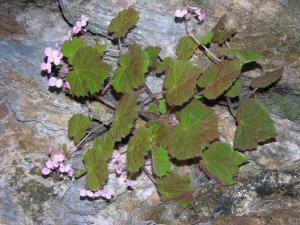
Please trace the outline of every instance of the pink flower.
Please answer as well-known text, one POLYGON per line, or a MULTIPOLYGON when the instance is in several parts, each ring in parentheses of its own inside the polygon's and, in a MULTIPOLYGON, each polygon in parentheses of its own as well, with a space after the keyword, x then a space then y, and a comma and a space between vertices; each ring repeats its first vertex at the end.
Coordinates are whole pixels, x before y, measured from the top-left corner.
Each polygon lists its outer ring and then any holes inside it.
POLYGON ((62 173, 66 172, 65 169, 65 167, 62 163, 59 168, 59 171, 62 173))
POLYGON ((63 41, 72 40, 72 29, 68 31, 67 35, 63 36, 63 41))
POLYGON ((65 172, 68 172, 72 170, 71 165, 70 164, 66 164, 65 167, 65 172))
POLYGON ((206 15, 205 11, 200 8, 196 10, 195 9, 195 13, 198 15, 197 18, 199 21, 203 21, 206 17, 206 15))
POLYGON ((131 189, 134 187, 135 183, 135 181, 131 180, 127 180, 127 184, 128 188, 132 188, 131 189))
POLYGON ((69 82, 64 82, 63 87, 63 88, 67 89, 71 89, 69 82))
POLYGON ((60 153, 61 154, 57 154, 52 157, 53 162, 61 163, 65 160, 65 156, 64 155, 60 153))
POLYGON ((52 172, 51 171, 49 168, 45 167, 41 169, 43 170, 41 171, 43 175, 47 176, 48 175, 52 172))
POLYGON ((45 48, 44 52, 47 57, 50 57, 52 53, 52 49, 50 47, 46 47, 48 48, 45 48))
POLYGON ((72 29, 72 32, 75 34, 79 33, 81 31, 81 27, 79 27, 75 25, 72 29))
POLYGON ((73 177, 74 175, 74 170, 72 168, 69 172, 68 170, 68 175, 69 177, 73 177))
POLYGON ((48 84, 51 88, 52 87, 56 86, 57 78, 56 77, 52 77, 48 80, 48 84))
POLYGON ((61 79, 57 79, 55 87, 56 85, 57 88, 61 88, 63 85, 63 80, 61 79))
POLYGON ((89 190, 87 190, 86 193, 87 196, 91 198, 94 198, 95 196, 93 192, 89 190))
POLYGON ((52 160, 48 160, 46 163, 46 167, 49 169, 53 169, 54 167, 53 161, 52 160))
POLYGON ((51 154, 53 150, 51 146, 49 146, 47 151, 49 155, 51 154))
POLYGON ((80 196, 82 197, 86 197, 87 195, 87 190, 83 189, 84 190, 80 190, 80 196))
POLYGON ((40 66, 40 68, 42 71, 47 70, 48 73, 51 73, 51 66, 52 68, 51 63, 47 62, 48 63, 42 63, 40 66))
POLYGON ((175 11, 175 17, 180 18, 182 18, 188 15, 188 11, 186 8, 182 10, 178 9, 175 11))

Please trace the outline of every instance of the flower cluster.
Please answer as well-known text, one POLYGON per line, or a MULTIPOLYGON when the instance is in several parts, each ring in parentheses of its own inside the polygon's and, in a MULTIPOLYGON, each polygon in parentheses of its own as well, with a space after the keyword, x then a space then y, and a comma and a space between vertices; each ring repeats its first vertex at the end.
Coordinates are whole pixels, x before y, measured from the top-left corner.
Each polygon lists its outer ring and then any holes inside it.
POLYGON ((52 155, 52 149, 50 146, 48 149, 48 154, 52 158, 45 163, 45 167, 41 169, 42 175, 47 176, 53 172, 58 172, 62 175, 60 176, 66 175, 70 177, 74 176, 74 172, 70 164, 65 163, 65 156, 63 150, 61 149, 60 153, 52 155))
POLYGON ((200 21, 203 21, 206 17, 206 13, 203 9, 199 7, 194 7, 188 6, 183 9, 177 9, 175 12, 175 17, 188 20, 192 17, 194 17, 200 21))
MULTIPOLYGON (((67 66, 63 65, 59 68, 59 71, 61 76, 59 77, 55 77, 53 73, 53 66, 59 66, 63 60, 63 54, 61 51, 61 46, 57 43, 55 43, 54 48, 47 47, 44 51, 46 58, 45 56, 45 60, 46 61, 41 64, 40 68, 42 71, 46 71, 49 75, 48 85, 51 87, 70 89, 70 84, 66 81, 64 81, 64 79, 65 75, 69 73, 69 69, 67 66)), ((72 40, 74 34, 75 35, 81 33, 79 32, 84 33, 87 31, 85 28, 89 19, 89 17, 85 15, 81 15, 80 19, 76 22, 74 27, 70 30, 68 32, 63 38, 63 41, 72 40)))
POLYGON ((87 197, 91 199, 96 199, 101 197, 107 200, 109 200, 113 197, 113 193, 114 194, 112 190, 106 189, 101 190, 97 191, 94 192, 89 190, 84 189, 80 191, 80 196, 81 198, 85 198, 87 197))
POLYGON ((81 15, 80 19, 77 21, 76 22, 74 26, 68 31, 67 35, 63 36, 63 41, 70 40, 72 40, 74 34, 75 35, 76 35, 80 33, 84 33, 88 30, 84 27, 86 27, 89 19, 89 17, 85 15, 81 15))

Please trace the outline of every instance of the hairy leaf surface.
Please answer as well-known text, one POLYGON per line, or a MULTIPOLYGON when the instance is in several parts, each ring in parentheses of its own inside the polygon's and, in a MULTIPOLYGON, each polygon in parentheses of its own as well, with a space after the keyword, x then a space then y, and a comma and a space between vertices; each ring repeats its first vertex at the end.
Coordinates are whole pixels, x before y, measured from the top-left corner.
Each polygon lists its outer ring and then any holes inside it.
POLYGON ((96 44, 92 46, 92 48, 98 51, 100 57, 102 57, 108 45, 106 44, 96 44))
POLYGON ((238 172, 240 164, 247 162, 248 158, 235 151, 227 144, 219 142, 216 142, 209 147, 203 154, 203 159, 201 163, 202 168, 210 175, 219 180, 222 184, 229 185, 235 184, 236 182, 234 178, 238 172))
POLYGON ((279 80, 282 76, 283 72, 283 67, 281 68, 273 71, 267 72, 263 75, 257 78, 253 79, 251 83, 251 87, 256 88, 265 88, 271 85, 275 82, 279 80))
POLYGON ((166 151, 163 147, 155 147, 151 149, 152 159, 152 165, 153 171, 156 176, 161 177, 166 175, 171 172, 171 165, 172 165, 167 152, 166 151))
POLYGON ((169 174, 157 180, 157 185, 161 198, 162 201, 168 201, 176 199, 176 200, 184 197, 185 194, 190 196, 192 189, 190 185, 190 181, 189 177, 185 176, 180 176, 176 174, 172 173, 169 174))
POLYGON ((67 78, 71 86, 70 94, 74 95, 78 97, 83 96, 87 96, 88 93, 93 94, 101 90, 105 80, 108 76, 111 69, 110 65, 100 60, 101 55, 97 50, 90 47, 85 47, 79 49, 76 53, 73 58, 73 64, 74 70, 70 72, 67 78))
POLYGON ((195 66, 189 61, 173 60, 171 65, 167 72, 166 77, 164 81, 163 86, 167 91, 166 98, 170 105, 180 105, 189 100, 193 95, 195 91, 196 81, 201 72, 201 70, 199 67, 195 66))
POLYGON ((131 28, 132 28, 137 24, 139 17, 139 13, 134 9, 130 7, 130 8, 122 10, 122 11, 118 13, 117 17, 112 20, 108 28, 108 32, 111 33, 113 33, 113 38, 120 38, 125 37, 125 36, 131 28))
POLYGON ((127 168, 129 172, 138 172, 140 168, 144 165, 144 157, 148 154, 146 153, 150 150, 151 144, 151 134, 149 128, 148 130, 145 126, 141 126, 134 137, 132 137, 128 145, 127 160, 127 168))
POLYGON ((184 108, 176 114, 181 124, 171 130, 169 141, 169 147, 172 156, 178 159, 183 160, 201 156, 203 149, 207 147, 212 140, 217 139, 219 135, 218 128, 218 122, 217 117, 213 109, 201 104, 198 100, 194 100, 184 108))
POLYGON ((86 135, 86 130, 90 127, 91 123, 90 118, 82 114, 75 114, 69 119, 68 124, 68 134, 69 138, 73 138, 75 144, 79 143, 82 138, 86 135))
POLYGON ((274 127, 273 122, 270 117, 270 115, 266 108, 257 100, 253 99, 246 99, 240 106, 237 113, 237 118, 238 126, 236 130, 234 142, 234 148, 241 150, 248 150, 255 149, 258 142, 266 141, 267 140, 276 137, 276 132, 274 127))
POLYGON ((112 124, 111 133, 113 137, 116 141, 118 141, 122 138, 123 138, 129 134, 131 129, 133 126, 136 119, 138 115, 138 106, 137 104, 138 100, 139 92, 130 92, 132 93, 128 93, 123 96, 118 104, 116 109, 115 118, 112 124))
POLYGON ((241 90, 241 80, 239 79, 235 81, 235 82, 225 94, 227 97, 231 97, 232 98, 240 96, 241 90))
POLYGON ((110 158, 112 154, 114 145, 114 140, 110 134, 108 134, 106 135, 101 137, 97 137, 94 142, 93 147, 105 161, 108 161, 110 158))
POLYGON ((86 184, 86 188, 90 190, 97 190, 101 189, 102 186, 108 177, 108 172, 106 160, 100 153, 100 152, 93 148, 94 149, 89 149, 84 155, 84 162, 87 172, 86 184))
POLYGON ((113 78, 112 83, 114 89, 118 92, 122 92, 124 93, 129 92, 138 87, 145 81, 144 75, 148 70, 149 62, 150 62, 147 54, 143 51, 139 45, 130 45, 127 53, 120 58, 119 63, 120 67, 116 71, 113 78))
POLYGON ((257 61, 261 60, 263 57, 261 54, 253 50, 245 51, 239 50, 239 49, 221 48, 219 51, 221 55, 226 56, 230 58, 234 58, 236 57, 242 65, 243 65, 250 62, 257 61))
POLYGON ((71 40, 73 41, 68 40, 63 43, 62 48, 62 52, 65 57, 69 57, 68 58, 69 63, 73 64, 73 58, 76 53, 79 49, 87 46, 87 43, 83 40, 76 37, 71 40))
POLYGON ((184 36, 180 38, 179 43, 176 49, 176 54, 178 59, 183 60, 187 60, 190 58, 191 58, 198 46, 192 38, 188 36, 184 36))
POLYGON ((235 59, 233 60, 229 60, 222 62, 218 64, 211 64, 203 73, 199 78, 197 83, 199 87, 206 87, 203 91, 203 95, 208 99, 215 99, 221 95, 222 94, 230 87, 240 74, 241 70, 241 66, 239 62, 235 59))

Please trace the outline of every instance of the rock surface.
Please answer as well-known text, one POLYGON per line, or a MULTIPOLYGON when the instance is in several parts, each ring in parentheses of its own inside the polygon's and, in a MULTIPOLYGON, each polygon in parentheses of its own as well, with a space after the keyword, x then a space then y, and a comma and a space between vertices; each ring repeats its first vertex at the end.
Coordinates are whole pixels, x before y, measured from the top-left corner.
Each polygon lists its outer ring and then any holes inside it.
MULTIPOLYGON (((12 1, 0 0, 0 154, 2 162, 0 166, 0 224, 9 225, 63 224, 84 225, 97 224, 102 225, 125 224, 143 225, 150 224, 197 224, 201 225, 216 224, 299 224, 300 200, 300 158, 299 99, 300 57, 299 47, 300 5, 297 0, 267 1, 260 0, 248 1, 211 0, 189 1, 189 4, 201 4, 208 12, 209 16, 200 29, 193 29, 198 38, 204 35, 223 13, 227 13, 230 26, 239 27, 241 31, 231 44, 238 47, 255 48, 262 51, 266 57, 263 63, 268 69, 285 65, 284 76, 278 87, 271 89, 266 93, 256 95, 270 108, 279 135, 277 141, 259 147, 257 151, 247 153, 253 160, 241 169, 238 179, 239 183, 231 187, 222 187, 208 180, 203 173, 199 172, 197 165, 181 168, 180 172, 190 174, 193 178, 195 203, 184 209, 174 202, 162 205, 153 185, 144 174, 137 180, 137 185, 134 191, 127 191, 123 176, 117 178, 112 174, 108 185, 116 190, 116 197, 112 202, 80 200, 78 193, 84 186, 84 179, 72 181, 55 177, 44 179, 40 173, 40 168, 47 159, 46 150, 50 144, 56 148, 66 143, 71 150, 74 146, 67 138, 67 120, 75 113, 84 113, 102 120, 110 120, 113 112, 94 104, 82 104, 67 97, 62 93, 49 92, 46 78, 40 75, 39 66, 42 60, 44 47, 53 45, 54 41, 59 41, 69 28, 60 11, 58 2, 50 0, 12 1), (101 111, 104 115, 98 116, 101 111)), ((162 56, 173 55, 177 41, 184 33, 183 24, 174 23, 173 13, 178 5, 178 1, 165 1, 151 0, 147 1, 69 0, 59 0, 65 18, 72 24, 83 12, 91 17, 89 29, 106 37, 108 22, 119 10, 132 4, 141 12, 140 24, 127 36, 126 43, 139 43, 143 45, 157 45, 163 47, 162 56)), ((220 130, 225 141, 232 144, 235 127, 232 116, 223 108, 219 106, 215 108, 219 116, 220 130)), ((155 93, 161 86, 161 80, 150 76, 147 81, 155 93)), ((80 168, 82 164, 80 157, 76 157, 73 163, 74 168, 80 168)), ((115 64, 117 59, 111 50, 106 58, 115 64)), ((199 53, 193 60, 197 63, 202 63, 203 56, 199 53)), ((258 76, 259 71, 244 73, 248 76, 258 76)), ((99 41, 108 42, 98 37, 92 37, 99 41)))

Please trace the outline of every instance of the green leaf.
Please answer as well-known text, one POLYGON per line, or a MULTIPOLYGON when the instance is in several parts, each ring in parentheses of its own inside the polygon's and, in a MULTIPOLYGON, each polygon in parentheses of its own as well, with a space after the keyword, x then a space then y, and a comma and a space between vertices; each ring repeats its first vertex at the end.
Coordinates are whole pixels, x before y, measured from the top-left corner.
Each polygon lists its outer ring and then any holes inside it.
POLYGON ((87 172, 86 168, 84 168, 77 170, 75 173, 75 178, 77 179, 81 177, 87 173, 87 172))
POLYGON ((131 130, 138 115, 138 111, 139 109, 137 104, 139 95, 141 93, 137 92, 132 92, 124 95, 121 99, 116 108, 115 119, 112 124, 111 133, 114 139, 117 141, 123 138, 129 134, 131 130))
POLYGON ((202 39, 201 42, 203 45, 207 45, 211 43, 214 36, 214 33, 212 31, 208 32, 202 39))
POLYGON ((120 67, 116 71, 113 78, 112 83, 114 89, 118 92, 122 92, 124 93, 129 92, 138 87, 144 82, 144 78, 145 74, 148 70, 149 63, 149 59, 147 55, 141 48, 139 45, 130 45, 127 53, 120 58, 119 63, 120 67))
POLYGON ((173 128, 170 132, 169 143, 169 148, 171 151, 171 155, 179 160, 183 160, 192 158, 197 157, 202 155, 202 150, 208 146, 210 142, 219 137, 218 126, 218 120, 216 115, 213 109, 201 104, 198 100, 194 100, 180 111, 177 113, 177 117, 181 123, 177 127, 173 128))
POLYGON ((102 156, 100 152, 95 149, 89 149, 84 155, 84 161, 85 167, 87 171, 86 186, 87 189, 92 190, 97 190, 101 189, 102 186, 108 177, 108 171, 105 157, 102 156))
POLYGON ((140 168, 144 165, 144 157, 148 154, 146 153, 150 150, 151 144, 151 134, 149 129, 148 129, 144 126, 143 126, 138 129, 137 134, 133 137, 131 139, 128 145, 127 160, 127 168, 129 172, 138 172, 140 168))
POLYGON ((240 96, 241 90, 241 80, 239 79, 235 81, 235 82, 225 94, 228 97, 232 98, 240 96))
POLYGON ((108 28, 108 32, 111 33, 113 33, 113 38, 120 38, 125 37, 125 36, 129 31, 132 28, 137 24, 139 17, 139 13, 135 10, 132 8, 127 8, 129 9, 125 9, 118 13, 117 17, 111 20, 111 22, 108 28))
POLYGON ((158 67, 157 69, 157 73, 162 73, 166 71, 167 71, 171 64, 173 60, 173 58, 171 57, 165 57, 162 62, 158 67))
POLYGON ((168 155, 166 151, 163 147, 154 147, 151 152, 152 156, 152 166, 154 174, 160 177, 164 176, 171 172, 171 165, 172 165, 168 155))
POLYGON ((76 53, 73 58, 73 71, 71 71, 67 77, 68 83, 69 81, 71 88, 69 93, 78 97, 83 96, 87 96, 88 93, 93 94, 101 90, 105 80, 108 76, 111 69, 110 65, 100 60, 101 54, 96 50, 91 47, 84 47, 79 49, 76 53))
POLYGON ((62 52, 65 57, 68 57, 68 62, 72 64, 73 62, 73 58, 77 51, 82 48, 87 46, 87 43, 83 40, 76 37, 71 40, 73 41, 68 40, 63 43, 62 48, 62 52))
POLYGON ((75 144, 79 143, 82 138, 86 135, 86 130, 90 127, 91 123, 90 119, 86 116, 81 114, 75 114, 69 119, 68 124, 68 134, 69 138, 73 138, 75 144))
POLYGON ((237 58, 239 61, 241 65, 243 65, 250 62, 257 61, 259 61, 264 58, 263 57, 261 54, 253 50, 245 51, 240 50, 238 49, 223 48, 219 49, 219 51, 222 56, 226 56, 230 58, 237 58))
POLYGON ((106 44, 96 44, 91 47, 96 50, 98 51, 96 52, 98 52, 100 57, 102 57, 108 45, 106 44))
POLYGON ((270 117, 270 115, 266 108, 257 100, 253 99, 248 99, 241 103, 237 113, 237 117, 238 126, 236 130, 234 142, 234 148, 241 150, 247 150, 256 149, 257 143, 265 141, 276 137, 276 131, 274 127, 273 122, 270 117))
POLYGON ((218 64, 211 64, 203 73, 199 78, 197 84, 200 87, 206 87, 203 91, 203 95, 208 99, 215 99, 221 95, 222 94, 230 87, 240 74, 241 70, 241 66, 239 62, 235 59, 233 60, 227 60, 222 62, 218 64))
POLYGON ((179 199, 184 198, 185 195, 191 195, 192 189, 190 185, 190 180, 188 176, 180 176, 176 174, 172 173, 171 173, 166 176, 164 176, 161 178, 157 180, 157 185, 161 198, 162 201, 178 200, 179 199))
POLYGON ((160 146, 164 147, 166 149, 168 148, 168 144, 169 140, 170 132, 172 129, 172 127, 166 123, 162 123, 154 121, 151 121, 147 123, 150 130, 151 130, 152 138, 157 145, 160 146))
POLYGON ((166 99, 163 99, 159 101, 159 111, 162 115, 163 114, 167 112, 167 103, 166 99))
POLYGON ((248 158, 235 151, 228 144, 217 142, 213 144, 204 152, 201 163, 202 168, 211 176, 215 178, 225 185, 231 185, 237 183, 234 179, 238 172, 240 164, 247 162, 248 158))
POLYGON ((201 70, 199 67, 195 66, 189 61, 173 60, 171 65, 166 74, 166 77, 164 81, 163 86, 167 91, 166 98, 169 105, 180 105, 187 101, 194 95, 195 89, 196 81, 201 72, 201 70))
POLYGON ((101 157, 103 157, 105 161, 108 161, 110 158, 112 154, 114 145, 114 140, 110 134, 105 135, 107 136, 101 137, 97 137, 94 142, 93 147, 101 157))
POLYGON ((156 68, 159 66, 159 61, 158 56, 159 58, 159 53, 161 52, 161 48, 159 47, 148 47, 143 51, 147 54, 150 61, 150 66, 155 69, 156 68))
POLYGON ((263 75, 257 78, 253 79, 251 83, 251 87, 256 88, 265 88, 271 85, 275 82, 282 78, 283 72, 283 67, 281 68, 273 71, 267 72, 263 75))
POLYGON ((176 49, 176 54, 178 59, 183 60, 187 60, 190 58, 191 58, 198 46, 196 42, 195 44, 195 40, 194 42, 191 37, 187 36, 184 36, 180 38, 179 43, 176 49))
POLYGON ((215 27, 212 30, 213 34, 212 42, 220 44, 223 44, 229 39, 236 33, 236 29, 227 29, 225 25, 226 15, 223 15, 219 20, 215 27))

